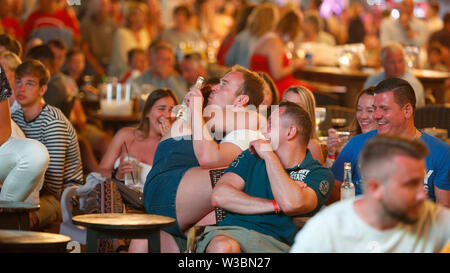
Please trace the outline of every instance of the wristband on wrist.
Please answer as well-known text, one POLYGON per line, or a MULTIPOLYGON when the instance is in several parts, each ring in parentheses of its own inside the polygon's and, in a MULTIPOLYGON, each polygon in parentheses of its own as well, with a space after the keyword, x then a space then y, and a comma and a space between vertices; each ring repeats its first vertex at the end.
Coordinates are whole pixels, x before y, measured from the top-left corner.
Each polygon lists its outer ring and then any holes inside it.
POLYGON ((276 214, 280 213, 280 210, 277 204, 276 200, 272 200, 273 205, 274 207, 274 211, 276 214))
POLYGON ((328 153, 327 158, 332 159, 336 159, 336 156, 334 155, 329 154, 328 153))

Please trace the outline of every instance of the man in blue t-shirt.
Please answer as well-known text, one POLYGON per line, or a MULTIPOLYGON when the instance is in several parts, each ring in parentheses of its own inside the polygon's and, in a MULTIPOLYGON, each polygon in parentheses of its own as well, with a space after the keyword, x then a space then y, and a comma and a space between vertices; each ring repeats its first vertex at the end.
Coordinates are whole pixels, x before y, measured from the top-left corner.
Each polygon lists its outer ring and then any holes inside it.
POLYGON ((267 140, 257 140, 250 143, 250 148, 236 158, 214 188, 211 199, 213 205, 224 208, 227 212, 226 218, 220 222, 218 227, 207 227, 198 242, 197 252, 288 252, 298 228, 293 224, 293 216, 311 216, 317 212, 327 200, 333 187, 334 179, 331 171, 312 158, 311 153, 307 150, 307 146, 312 128, 310 117, 304 109, 294 103, 284 102, 272 114, 269 121, 266 134, 267 140))
POLYGON ((420 138, 427 146, 430 152, 426 159, 426 175, 424 181, 424 186, 428 194, 429 199, 448 207, 450 207, 450 146, 444 142, 421 131, 415 128, 414 123, 414 115, 416 102, 414 92, 411 86, 407 81, 397 78, 390 78, 379 83, 375 88, 374 105, 375 111, 373 117, 377 122, 377 129, 367 133, 353 137, 342 150, 331 169, 337 181, 343 181, 344 171, 344 162, 351 162, 352 168, 352 180, 355 185, 357 195, 362 193, 361 188, 361 179, 358 168, 358 160, 359 154, 366 142, 377 134, 384 134, 397 135, 412 139, 420 138))

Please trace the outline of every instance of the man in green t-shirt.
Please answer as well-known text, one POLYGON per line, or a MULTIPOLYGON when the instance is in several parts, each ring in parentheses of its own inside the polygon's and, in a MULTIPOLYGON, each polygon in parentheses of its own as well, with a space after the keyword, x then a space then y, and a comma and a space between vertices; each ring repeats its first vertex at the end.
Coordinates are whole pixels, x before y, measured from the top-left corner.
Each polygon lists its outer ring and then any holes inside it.
POLYGON ((334 178, 331 171, 312 158, 311 153, 307 150, 307 146, 312 128, 310 117, 304 109, 294 103, 283 102, 277 110, 273 111, 265 133, 267 140, 258 140, 251 142, 250 148, 236 158, 214 188, 211 199, 215 206, 224 208, 227 212, 226 218, 216 227, 207 227, 199 239, 197 252, 288 252, 298 228, 293 223, 293 216, 311 216, 319 210, 329 197, 334 184, 334 178))

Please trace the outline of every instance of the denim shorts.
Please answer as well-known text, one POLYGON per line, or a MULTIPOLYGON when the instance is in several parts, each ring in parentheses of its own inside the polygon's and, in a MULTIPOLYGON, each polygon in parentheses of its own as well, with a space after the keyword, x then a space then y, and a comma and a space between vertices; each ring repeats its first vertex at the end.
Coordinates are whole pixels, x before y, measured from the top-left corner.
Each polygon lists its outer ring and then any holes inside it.
MULTIPOLYGON (((149 182, 144 194, 144 204, 146 211, 150 214, 162 215, 176 219, 176 196, 179 184, 187 169, 180 170, 172 170, 172 171, 157 175, 149 182)), ((185 238, 184 232, 179 227, 177 220, 174 225, 169 227, 163 228, 163 230, 173 235, 185 238)))

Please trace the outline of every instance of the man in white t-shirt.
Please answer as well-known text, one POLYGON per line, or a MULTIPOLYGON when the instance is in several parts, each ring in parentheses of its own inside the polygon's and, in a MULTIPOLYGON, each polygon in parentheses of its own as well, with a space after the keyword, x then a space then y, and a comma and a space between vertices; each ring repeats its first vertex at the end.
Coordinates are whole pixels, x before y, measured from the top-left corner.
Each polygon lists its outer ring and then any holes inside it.
POLYGON ((367 143, 360 156, 360 169, 363 179, 363 196, 356 200, 348 200, 334 204, 313 217, 297 235, 290 252, 401 252, 405 253, 426 252, 439 252, 444 246, 450 242, 450 210, 427 200, 427 194, 423 186, 423 180, 425 176, 425 158, 428 153, 426 146, 418 140, 409 140, 395 136, 377 136, 367 143))

